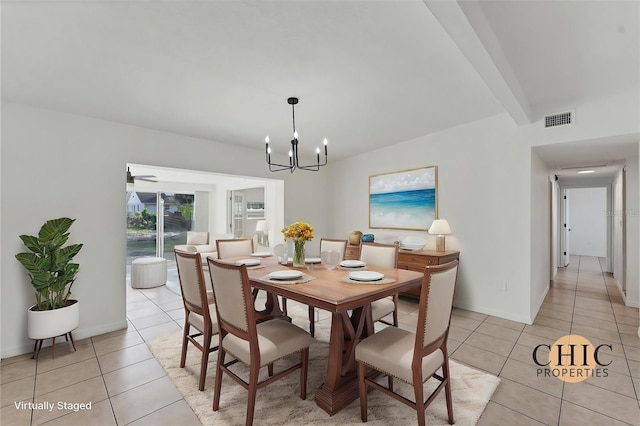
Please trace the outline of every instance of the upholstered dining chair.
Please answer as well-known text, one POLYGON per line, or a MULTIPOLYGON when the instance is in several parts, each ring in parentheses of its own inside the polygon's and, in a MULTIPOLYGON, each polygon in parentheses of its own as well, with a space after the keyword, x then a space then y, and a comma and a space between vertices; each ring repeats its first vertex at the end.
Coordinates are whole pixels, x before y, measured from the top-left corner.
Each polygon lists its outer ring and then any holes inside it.
POLYGON ((311 337, 307 332, 288 322, 277 318, 256 324, 256 316, 251 299, 251 290, 246 265, 237 265, 224 262, 208 257, 209 271, 216 300, 224 300, 224 303, 217 303, 216 307, 220 331, 218 356, 212 409, 216 412, 219 408, 223 371, 248 391, 248 398, 246 414, 246 425, 251 425, 253 420, 257 390, 300 368, 300 397, 306 400, 306 391, 309 348, 311 337), (300 353, 300 362, 274 375, 273 364, 277 360, 296 353, 300 353), (250 368, 248 382, 227 368, 239 360, 250 368), (268 367, 268 378, 259 382, 259 371, 264 366, 268 367), (228 352, 234 359, 228 362, 224 360, 228 352))
MULTIPOLYGON (((253 239, 249 238, 240 238, 236 239, 216 239, 217 255, 218 259, 226 259, 234 257, 249 256, 254 252, 253 239)), ((258 289, 254 289, 252 294, 255 301, 258 294, 258 289)))
MULTIPOLYGON (((336 251, 339 253, 339 257, 340 261, 344 260, 348 240, 322 238, 320 241, 320 253, 327 251, 336 251)), ((315 338, 315 307, 309 305, 308 310, 309 327, 311 336, 315 338)))
POLYGON ((355 356, 358 366, 359 391, 362 421, 367 422, 367 395, 370 386, 417 410, 418 425, 425 425, 425 410, 444 387, 445 391, 449 424, 454 423, 447 341, 449 332, 454 292, 458 267, 458 260, 442 265, 427 266, 421 290, 416 329, 415 333, 396 327, 389 327, 364 339, 356 346, 355 356), (393 385, 394 377, 413 386, 415 402, 394 392, 393 385), (372 368, 388 376, 388 388, 366 377, 367 368, 372 368), (425 401, 423 384, 432 377, 441 382, 425 401), (441 367, 442 373, 437 373, 441 367))
POLYGON ((180 368, 185 367, 187 348, 189 341, 202 352, 199 383, 199 391, 204 390, 209 353, 219 348, 211 337, 219 332, 214 304, 209 303, 200 253, 194 252, 189 252, 178 250, 174 250, 176 258, 179 279, 185 312, 185 321, 183 331, 182 349, 180 363, 180 368), (197 340, 202 335, 202 344, 197 340), (195 329, 195 333, 191 333, 191 326, 195 329))
MULTIPOLYGON (((361 245, 360 256, 360 260, 371 265, 390 268, 397 268, 397 263, 399 247, 394 244, 384 244, 363 242, 361 245)), ((398 294, 372 302, 371 306, 372 314, 372 318, 374 322, 379 321, 388 325, 398 326, 398 315, 397 311, 398 299, 398 294), (392 322, 383 319, 389 315, 392 315, 392 322)))
POLYGON ((248 256, 252 254, 254 250, 253 243, 253 239, 249 238, 239 238, 237 239, 217 239, 216 241, 217 253, 218 259, 225 259, 242 256, 248 256))

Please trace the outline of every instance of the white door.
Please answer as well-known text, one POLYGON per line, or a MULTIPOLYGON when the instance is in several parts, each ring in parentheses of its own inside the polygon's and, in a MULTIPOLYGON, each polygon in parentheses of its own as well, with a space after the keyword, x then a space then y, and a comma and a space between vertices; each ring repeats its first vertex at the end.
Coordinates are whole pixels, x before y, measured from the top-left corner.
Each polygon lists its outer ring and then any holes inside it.
POLYGON ((569 191, 565 188, 563 188, 562 193, 562 216, 561 218, 562 222, 561 239, 561 256, 562 260, 561 264, 565 267, 569 265, 570 261, 570 236, 571 230, 569 220, 570 216, 569 207, 568 193, 569 191))
POLYGON ((243 237, 244 231, 244 193, 237 191, 228 191, 228 201, 229 199, 228 208, 228 232, 233 234, 234 239, 243 237))
POLYGON ((607 215, 607 187, 583 187, 568 189, 569 222, 571 226, 570 239, 571 246, 569 254, 602 258, 607 258, 608 225, 610 221, 607 215))

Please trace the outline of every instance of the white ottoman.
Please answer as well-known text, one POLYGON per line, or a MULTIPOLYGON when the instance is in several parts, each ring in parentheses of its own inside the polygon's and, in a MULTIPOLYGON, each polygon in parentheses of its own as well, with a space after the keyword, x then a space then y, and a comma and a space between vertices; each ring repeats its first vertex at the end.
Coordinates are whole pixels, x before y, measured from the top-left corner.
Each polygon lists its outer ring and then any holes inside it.
POLYGON ((151 288, 164 285, 166 284, 167 276, 167 263, 165 258, 157 257, 146 257, 137 259, 132 262, 131 273, 131 288, 151 288))

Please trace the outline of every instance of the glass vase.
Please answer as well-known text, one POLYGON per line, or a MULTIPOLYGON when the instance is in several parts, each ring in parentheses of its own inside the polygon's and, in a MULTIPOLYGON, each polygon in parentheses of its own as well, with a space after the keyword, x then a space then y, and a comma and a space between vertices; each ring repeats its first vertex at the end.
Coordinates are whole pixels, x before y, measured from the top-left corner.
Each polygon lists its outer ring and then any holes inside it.
POLYGON ((301 242, 297 241, 294 243, 293 266, 296 267, 304 267, 305 265, 305 242, 301 242))

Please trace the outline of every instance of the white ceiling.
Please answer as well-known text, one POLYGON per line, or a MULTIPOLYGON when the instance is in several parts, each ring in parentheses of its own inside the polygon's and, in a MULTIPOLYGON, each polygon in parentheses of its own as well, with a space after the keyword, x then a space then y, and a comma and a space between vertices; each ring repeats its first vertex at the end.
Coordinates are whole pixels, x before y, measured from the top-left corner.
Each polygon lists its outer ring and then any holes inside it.
POLYGON ((274 150, 285 155, 291 136, 291 109, 285 100, 292 95, 300 98, 295 117, 303 152, 311 153, 324 137, 328 137, 330 159, 349 156, 506 112, 519 124, 619 93, 640 90, 639 2, 633 1, 503 1, 365 1, 182 1, 156 2, 2 1, 2 95, 4 99, 263 150, 264 137, 269 134, 274 150))

